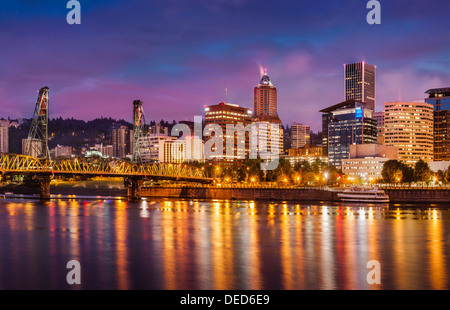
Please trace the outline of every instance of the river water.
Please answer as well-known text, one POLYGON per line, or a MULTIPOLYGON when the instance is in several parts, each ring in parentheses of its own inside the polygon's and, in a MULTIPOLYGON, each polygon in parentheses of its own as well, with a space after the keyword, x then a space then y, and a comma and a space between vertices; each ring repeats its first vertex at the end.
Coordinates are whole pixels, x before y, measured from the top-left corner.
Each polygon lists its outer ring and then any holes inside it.
POLYGON ((287 290, 310 289, 450 289, 450 209, 437 205, 382 205, 332 204, 235 201, 146 200, 135 203, 117 199, 77 199, 56 199, 46 202, 29 199, 0 199, 0 289, 213 289, 275 289, 287 290), (81 268, 81 285, 68 285, 66 278, 68 271, 66 264, 71 260, 79 261, 81 268), (380 284, 368 284, 367 275, 372 269, 366 263, 373 260, 380 262, 380 284))

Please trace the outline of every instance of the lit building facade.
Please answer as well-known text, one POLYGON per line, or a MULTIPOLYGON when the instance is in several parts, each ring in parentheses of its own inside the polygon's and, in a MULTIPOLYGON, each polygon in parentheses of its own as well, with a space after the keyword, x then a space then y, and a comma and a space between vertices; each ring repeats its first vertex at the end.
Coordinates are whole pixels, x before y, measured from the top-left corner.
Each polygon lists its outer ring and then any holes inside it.
POLYGON ((343 173, 353 177, 356 177, 369 182, 382 177, 381 173, 385 162, 394 159, 398 159, 398 152, 397 148, 378 144, 363 144, 359 145, 351 145, 350 148, 349 159, 342 159, 342 169, 343 173))
POLYGON ((294 149, 302 148, 303 147, 310 144, 310 126, 297 123, 293 123, 293 124, 290 129, 291 133, 290 135, 291 143, 291 148, 294 149))
POLYGON ((384 144, 384 111, 380 111, 382 112, 376 112, 374 113, 374 117, 377 122, 377 143, 380 144, 384 144))
POLYGON ((426 92, 430 97, 424 100, 433 106, 434 126, 434 161, 450 161, 450 87, 445 88, 430 89, 426 92))
POLYGON ((308 144, 301 148, 292 148, 288 150, 288 155, 293 157, 298 156, 303 156, 310 157, 314 158, 323 156, 323 148, 321 147, 312 146, 308 144))
POLYGON ((373 110, 365 108, 367 104, 353 100, 349 100, 319 111, 325 114, 322 115, 323 133, 323 154, 328 156, 329 164, 338 167, 342 166, 342 159, 349 159, 350 145, 359 144, 369 144, 376 143, 377 139, 377 123, 373 116, 373 110))
POLYGON ((164 147, 164 142, 172 142, 178 139, 176 137, 168 136, 164 134, 150 134, 152 135, 147 135, 140 138, 138 143, 139 143, 140 152, 141 158, 143 163, 151 163, 160 162, 162 158, 164 161, 164 152, 159 150, 164 147))
POLYGON ((363 61, 359 63, 347 64, 344 65, 345 77, 345 100, 355 100, 361 102, 366 103, 366 108, 375 111, 375 75, 376 67, 368 64, 363 61))
MULTIPOLYGON (((222 139, 223 143, 223 152, 205 159, 209 161, 229 163, 248 158, 249 150, 249 133, 245 133, 245 135, 240 137, 235 133, 231 136, 228 136, 226 129, 227 125, 234 125, 235 126, 241 124, 244 128, 252 122, 252 113, 251 109, 245 108, 235 104, 222 102, 216 105, 206 106, 204 112, 205 128, 204 133, 205 139, 205 143, 213 137, 222 139), (234 138, 233 150, 228 152, 231 154, 227 156, 227 139, 232 139, 234 138), (212 126, 206 127, 214 124, 218 125, 222 128, 222 133, 214 132, 212 126), (243 144, 244 148, 239 148, 239 143, 243 144)), ((217 147, 213 146, 212 151, 217 151, 217 147)))
POLYGON ((266 152, 268 153, 282 155, 284 152, 284 131, 282 127, 282 123, 278 115, 277 108, 278 103, 277 98, 277 89, 274 85, 265 71, 258 85, 254 89, 254 110, 252 122, 255 127, 255 135, 257 135, 257 143, 255 151, 260 155, 266 152), (262 142, 266 140, 266 144, 262 142))
POLYGON ((257 121, 267 121, 279 124, 281 124, 277 111, 277 88, 273 84, 267 74, 267 72, 265 72, 261 79, 259 83, 254 89, 254 111, 253 118, 257 121))
POLYGON ((254 134, 251 135, 256 143, 255 152, 260 155, 266 153, 277 154, 277 156, 281 156, 284 152, 284 134, 283 129, 280 124, 274 123, 267 121, 259 121, 252 123, 254 127, 254 134))
POLYGON ((51 157, 54 158, 70 156, 72 155, 73 151, 72 147, 66 146, 57 145, 56 147, 51 150, 50 151, 51 157))
POLYGON ((114 157, 114 149, 112 145, 109 145, 97 144, 92 147, 89 149, 94 150, 100 152, 102 157, 114 157))
POLYGON ((134 133, 132 129, 130 129, 126 126, 121 126, 118 128, 112 130, 112 140, 114 157, 122 158, 132 154, 133 150, 133 143, 134 133))
POLYGON ((433 146, 434 142, 433 135, 433 105, 423 102, 385 102, 384 141, 386 146, 393 146, 398 148, 398 159, 408 165, 413 165, 420 159, 429 162, 433 160, 433 146))
POLYGON ((187 163, 196 161, 199 162, 204 162, 204 144, 203 140, 198 137, 187 137, 186 139, 180 140, 171 139, 159 140, 158 153, 159 151, 159 162, 166 163, 187 163))
POLYGON ((22 154, 27 155, 33 157, 38 157, 41 153, 42 155, 42 141, 38 139, 31 139, 31 148, 30 146, 31 153, 27 153, 26 150, 27 139, 22 139, 22 154))
POLYGON ((9 125, 10 125, 8 120, 0 120, 0 153, 8 153, 9 151, 9 125))

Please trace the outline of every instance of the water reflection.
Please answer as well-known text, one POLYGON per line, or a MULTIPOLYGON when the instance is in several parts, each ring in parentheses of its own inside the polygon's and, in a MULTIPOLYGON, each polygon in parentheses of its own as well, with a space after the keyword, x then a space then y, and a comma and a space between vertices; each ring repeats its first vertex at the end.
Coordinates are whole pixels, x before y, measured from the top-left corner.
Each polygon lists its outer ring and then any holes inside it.
POLYGON ((449 289, 449 249, 450 211, 439 206, 415 207, 338 204, 334 205, 311 205, 246 201, 145 201, 134 203, 118 200, 54 200, 45 203, 21 200, 1 200, 0 205, 0 289, 237 289, 449 289), (71 287, 66 282, 67 262, 73 259, 80 261, 82 268, 82 285, 71 287), (368 270, 366 265, 369 260, 378 260, 381 264, 382 285, 369 285, 366 280, 368 270))

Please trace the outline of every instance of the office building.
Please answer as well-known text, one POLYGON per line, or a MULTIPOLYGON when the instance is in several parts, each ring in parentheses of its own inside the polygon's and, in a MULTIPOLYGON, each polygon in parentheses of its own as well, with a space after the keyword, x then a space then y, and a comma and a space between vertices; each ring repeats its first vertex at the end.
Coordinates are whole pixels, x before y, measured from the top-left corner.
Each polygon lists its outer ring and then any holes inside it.
POLYGON ((261 79, 259 83, 254 89, 254 112, 253 114, 254 122, 264 121, 279 124, 281 124, 281 120, 279 118, 277 110, 277 88, 273 84, 267 74, 267 72, 265 72, 261 79))
POLYGON ((384 111, 380 112, 376 112, 374 113, 374 117, 377 122, 377 143, 380 144, 384 144, 384 111))
POLYGON ((284 152, 284 134, 282 126, 280 124, 267 121, 259 121, 252 123, 254 127, 254 141, 256 141, 256 146, 254 150, 260 157, 265 157, 261 155, 267 153, 274 154, 278 154, 275 156, 281 156, 284 152))
POLYGON ((329 164, 339 167, 342 165, 342 159, 349 158, 350 145, 359 144, 369 144, 376 143, 377 138, 376 133, 377 124, 373 116, 373 110, 367 108, 365 103, 353 100, 348 100, 319 111, 325 114, 322 115, 323 133, 323 154, 328 156, 329 164))
POLYGON ((389 160, 398 159, 398 151, 396 147, 386 146, 378 144, 363 144, 359 145, 350 145, 349 159, 342 159, 342 169, 343 173, 355 178, 368 182, 371 182, 382 177, 381 173, 385 162, 389 160))
POLYGON ((288 155, 292 157, 300 156, 313 157, 311 158, 322 157, 323 155, 323 148, 321 147, 312 146, 308 144, 303 147, 299 148, 292 148, 288 150, 288 155))
POLYGON ((95 144, 94 146, 90 148, 90 150, 100 152, 101 156, 105 158, 110 158, 114 157, 114 149, 113 145, 107 145, 99 144, 95 144))
POLYGON ((133 151, 133 144, 134 134, 133 130, 125 126, 120 126, 120 127, 112 130, 112 137, 113 151, 114 157, 122 158, 128 155, 132 155, 133 151))
POLYGON ((57 145, 56 147, 50 150, 50 154, 52 158, 64 157, 71 156, 72 154, 72 147, 66 146, 57 145))
POLYGON ((163 134, 150 134, 152 135, 147 135, 140 138, 138 143, 139 143, 140 152, 141 158, 143 163, 151 163, 160 162, 162 157, 164 161, 164 155, 159 155, 164 153, 160 149, 164 147, 164 142, 169 141, 173 141, 177 140, 177 137, 174 137, 163 134))
POLYGON ((42 140, 38 139, 31 139, 31 145, 30 149, 31 153, 27 153, 26 150, 27 139, 22 139, 22 154, 33 157, 37 157, 42 154, 42 140))
POLYGON ((353 100, 361 102, 366 103, 366 109, 371 109, 369 110, 375 111, 375 75, 376 67, 368 64, 364 62, 359 63, 347 64, 344 65, 345 77, 345 100, 353 100))
POLYGON ((442 88, 431 89, 426 92, 430 97, 424 100, 433 106, 434 128, 434 152, 433 156, 435 161, 446 161, 450 160, 450 87, 442 88))
POLYGON ((0 153, 8 153, 9 151, 9 125, 10 125, 8 120, 0 120, 0 153))
POLYGON ((303 147, 310 144, 310 126, 297 123, 293 123, 293 124, 290 129, 291 133, 290 137, 291 141, 291 148, 294 149, 302 148, 303 147))
POLYGON ((159 161, 163 163, 188 163, 196 161, 197 162, 204 162, 204 143, 202 139, 198 137, 189 136, 185 138, 187 139, 179 140, 171 139, 159 140, 158 153, 159 151, 159 161))
POLYGON ((155 135, 160 134, 168 136, 169 134, 169 128, 161 125, 160 123, 156 123, 155 125, 151 126, 148 127, 148 134, 153 134, 155 135))
POLYGON ((384 144, 387 146, 393 146, 398 148, 398 156, 399 160, 410 166, 414 165, 419 159, 429 162, 433 160, 433 105, 423 102, 404 102, 398 101, 396 102, 386 102, 384 112, 385 112, 384 129, 384 144))
MULTIPOLYGON (((222 153, 205 157, 206 160, 217 162, 226 162, 230 163, 248 158, 249 144, 249 133, 245 133, 245 135, 240 137, 235 133, 232 135, 227 134, 226 125, 233 125, 235 126, 241 124, 244 128, 252 122, 252 113, 251 109, 245 108, 235 104, 222 102, 216 105, 206 106, 204 111, 205 129, 204 135, 205 137, 205 143, 210 139, 212 134, 216 138, 222 139, 223 145, 223 151, 222 153), (227 156, 227 139, 234 139, 233 149, 232 149, 227 156), (212 127, 207 125, 212 125, 214 124, 219 125, 223 132, 213 132, 212 127)), ((211 150, 204 149, 206 153, 217 151, 217 146, 213 146, 211 150)))

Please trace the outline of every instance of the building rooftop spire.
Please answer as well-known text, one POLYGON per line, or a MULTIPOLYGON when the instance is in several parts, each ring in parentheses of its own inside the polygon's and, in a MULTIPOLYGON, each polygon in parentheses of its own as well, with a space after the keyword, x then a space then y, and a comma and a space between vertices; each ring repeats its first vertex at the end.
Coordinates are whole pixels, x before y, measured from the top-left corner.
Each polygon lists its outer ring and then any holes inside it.
POLYGON ((273 86, 273 85, 270 79, 267 74, 267 68, 265 68, 264 71, 264 75, 263 75, 259 84, 273 86))

